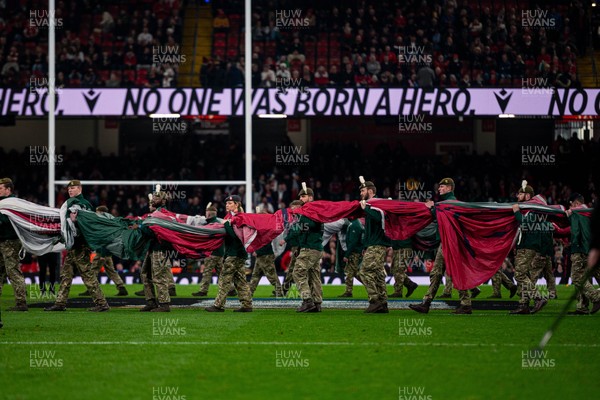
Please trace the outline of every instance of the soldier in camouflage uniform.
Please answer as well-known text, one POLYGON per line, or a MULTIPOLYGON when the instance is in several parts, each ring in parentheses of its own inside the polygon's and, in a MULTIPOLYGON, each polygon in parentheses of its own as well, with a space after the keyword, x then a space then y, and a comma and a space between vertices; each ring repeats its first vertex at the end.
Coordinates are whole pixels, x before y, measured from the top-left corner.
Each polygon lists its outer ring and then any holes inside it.
MULTIPOLYGON (((97 277, 100 273, 101 267, 105 267, 105 272, 109 279, 113 281, 118 291, 117 296, 127 296, 128 294, 123 281, 114 266, 113 260, 111 254, 102 255, 97 252, 94 257, 91 264, 92 270, 97 277)), ((96 213, 109 218, 113 218, 106 206, 100 206, 96 208, 96 213)), ((79 294, 81 296, 90 296, 89 290, 79 294)))
MULTIPOLYGON (((434 265, 430 273, 430 284, 421 304, 412 304, 408 307, 420 313, 428 313, 432 301, 435 297, 441 283, 445 271, 445 267, 442 246, 440 244, 435 257, 434 265)), ((457 200, 454 194, 455 183, 452 178, 444 178, 439 183, 438 190, 442 201, 451 200, 457 200)), ((469 290, 459 290, 460 306, 452 313, 457 314, 472 314, 471 295, 469 290)), ((434 216, 435 216, 434 202, 429 201, 425 204, 431 209, 434 216)))
MULTIPOLYGON (((283 297, 283 293, 279 279, 275 267, 275 259, 272 242, 267 244, 252 254, 255 258, 255 263, 250 283, 250 289, 253 296, 262 276, 266 276, 269 281, 275 288, 274 295, 276 297, 283 297)), ((263 207, 261 212, 261 207, 256 207, 257 214, 262 213, 268 213, 267 207, 263 207)))
MULTIPOLYGON (((61 273, 61 280, 59 292, 54 305, 45 309, 45 311, 65 311, 75 269, 79 270, 81 277, 95 304, 89 311, 98 312, 108 311, 110 309, 103 293, 100 287, 97 277, 94 273, 90 264, 91 251, 83 237, 80 235, 75 237, 74 243, 71 249, 67 253, 61 273)), ((77 205, 84 210, 93 211, 91 204, 83 197, 81 182, 78 180, 72 180, 67 185, 68 193, 70 197, 67 201, 67 218, 76 223, 77 217, 77 211, 73 212, 69 209, 77 205)))
MULTIPOLYGON (((520 212, 520 208, 518 204, 514 204, 513 209, 515 217, 521 225, 520 234, 516 245, 515 268, 515 279, 521 290, 521 297, 518 308, 510 312, 510 314, 532 314, 538 312, 547 304, 548 300, 542 297, 536 287, 536 280, 545 265, 545 260, 540 254, 541 247, 540 228, 535 221, 535 214, 532 212, 528 212, 524 215, 520 212), (532 310, 529 304, 532 298, 536 301, 532 310)), ((519 189, 518 198, 518 202, 522 202, 529 201, 534 195, 534 189, 523 180, 523 186, 519 189)))
MULTIPOLYGON (((8 310, 11 311, 28 311, 26 300, 26 288, 25 281, 20 266, 19 258, 18 254, 21 247, 21 243, 8 217, 4 214, 0 214, 0 296, 7 275, 14 292, 16 305, 8 310)), ((14 187, 12 180, 9 178, 2 178, 0 181, 0 200, 12 197, 15 197, 13 193, 14 187)))
POLYGON ((418 285, 409 278, 406 273, 409 260, 412 259, 413 253, 412 246, 412 242, 411 238, 406 240, 392 240, 393 257, 392 259, 391 272, 394 277, 394 292, 388 297, 395 298, 403 298, 403 287, 406 286, 407 290, 406 297, 408 298, 418 286, 418 285))
MULTIPOLYGON (((291 254, 291 258, 282 287, 284 298, 288 293, 293 283, 294 285, 293 273, 298 252, 298 246, 297 239, 298 235, 292 233, 293 230, 297 229, 293 223, 288 233, 284 240, 287 244, 290 249, 291 254)), ((304 204, 301 200, 295 200, 290 203, 290 209, 293 210, 300 207, 304 204)))
POLYGON ((364 245, 365 250, 359 275, 367 291, 369 300, 369 307, 363 312, 368 313, 389 313, 387 301, 387 288, 385 279, 387 274, 384 267, 387 248, 391 246, 391 241, 385 234, 382 225, 382 216, 380 212, 371 208, 366 202, 376 197, 376 188, 373 182, 364 180, 361 175, 360 179, 361 183, 360 188, 361 206, 365 212, 364 245))
POLYGON ((252 312, 252 295, 245 276, 245 263, 248 256, 243 244, 231 226, 230 220, 238 213, 243 213, 241 198, 236 195, 230 195, 225 200, 227 213, 225 220, 224 227, 227 233, 224 240, 225 250, 225 259, 221 273, 219 277, 219 291, 213 306, 204 309, 209 312, 224 312, 227 294, 232 284, 234 285, 239 295, 241 307, 233 312, 252 312))
POLYGON ((556 291, 556 277, 554 276, 552 260, 554 253, 553 228, 552 224, 548 221, 543 224, 545 228, 540 233, 540 256, 544 265, 542 271, 542 275, 546 281, 547 285, 549 299, 556 299, 557 296, 556 291))
POLYGON ((510 291, 510 298, 514 297, 517 292, 517 287, 509 277, 502 271, 505 266, 512 266, 508 258, 503 262, 503 268, 500 268, 491 279, 492 281, 493 294, 487 298, 494 299, 501 299, 501 287, 503 286, 510 291))
MULTIPOLYGON (((149 238, 150 242, 148 253, 142 265, 141 274, 142 280, 144 287, 144 295, 147 305, 140 309, 141 312, 170 312, 170 293, 169 286, 173 284, 173 280, 170 262, 168 258, 169 253, 173 251, 173 247, 169 243, 163 242, 159 242, 154 233, 148 226, 142 225, 140 229, 142 233, 149 238)), ((160 191, 160 187, 158 184, 156 190, 153 194, 152 192, 151 205, 155 211, 159 211, 166 206, 167 195, 164 191, 160 191)))
MULTIPOLYGON (((199 291, 191 294, 194 296, 202 297, 207 296, 210 284, 212 281, 212 271, 215 270, 218 277, 222 269, 223 264, 224 246, 220 246, 217 250, 212 251, 210 255, 204 259, 204 269, 202 274, 202 278, 199 291)), ((221 221, 217 217, 217 208, 212 203, 208 203, 206 210, 206 224, 211 224, 221 221)))
MULTIPOLYGON (((298 312, 321 312, 322 294, 322 286, 320 270, 320 262, 323 249, 322 240, 322 234, 323 224, 315 221, 301 214, 299 220, 295 224, 296 228, 291 230, 290 234, 296 236, 293 240, 297 240, 299 252, 296 259, 293 273, 293 277, 303 302, 296 310, 298 312)), ((299 198, 305 204, 314 200, 314 194, 312 188, 307 188, 303 181, 302 189, 299 193, 299 198)))
POLYGON ((362 259, 364 227, 364 219, 355 219, 348 225, 346 233, 346 244, 347 248, 344 257, 345 266, 344 271, 346 276, 345 279, 345 292, 338 297, 353 297, 353 280, 355 278, 362 282, 359 275, 359 269, 362 259))
POLYGON ((589 301, 593 304, 591 313, 594 314, 600 310, 600 290, 594 288, 588 280, 582 280, 585 274, 587 257, 590 250, 591 236, 591 231, 590 220, 586 218, 579 218, 576 220, 572 217, 573 209, 583 209, 587 208, 583 196, 575 192, 571 197, 571 206, 567 213, 571 221, 571 277, 573 284, 578 290, 577 298, 578 302, 576 310, 568 313, 572 315, 586 315, 590 314, 589 307, 589 301))

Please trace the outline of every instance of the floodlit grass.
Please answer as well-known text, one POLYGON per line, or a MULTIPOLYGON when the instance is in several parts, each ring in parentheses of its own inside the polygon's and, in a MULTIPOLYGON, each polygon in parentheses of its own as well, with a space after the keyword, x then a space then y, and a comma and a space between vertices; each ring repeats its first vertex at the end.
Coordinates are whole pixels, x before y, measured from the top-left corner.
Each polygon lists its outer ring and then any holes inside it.
MULTIPOLYGON (((5 328, 0 329, 0 398, 7 399, 285 399, 509 399, 595 398, 600 385, 597 375, 600 365, 600 313, 593 316, 567 316, 547 347, 544 357, 532 358, 531 350, 558 314, 574 288, 559 286, 559 297, 538 314, 529 316, 509 316, 506 311, 476 311, 472 316, 455 316, 444 310, 433 310, 425 316, 409 310, 391 310, 390 314, 365 315, 361 310, 325 310, 320 314, 297 314, 293 309, 257 310, 252 313, 209 313, 197 308, 176 308, 170 313, 141 313, 136 309, 113 309, 106 313, 91 313, 79 308, 53 314, 34 307, 27 313, 6 312, 14 303, 11 287, 6 285, 0 303, 5 328)), ((342 293, 343 287, 324 287, 326 298, 333 298, 342 293)), ((188 296, 198 288, 194 286, 177 286, 179 296, 188 296)), ((268 297, 273 289, 269 286, 260 286, 255 297, 268 297)), ((484 286, 478 302, 491 294, 491 287, 484 286)), ((356 286, 355 298, 366 298, 364 289, 356 286)), ((116 292, 114 286, 102 285, 109 297, 116 292)), ((417 303, 426 289, 422 287, 412 297, 417 303)), ((75 285, 70 292, 74 297, 85 289, 75 285)), ((131 294, 141 286, 128 286, 131 294)))

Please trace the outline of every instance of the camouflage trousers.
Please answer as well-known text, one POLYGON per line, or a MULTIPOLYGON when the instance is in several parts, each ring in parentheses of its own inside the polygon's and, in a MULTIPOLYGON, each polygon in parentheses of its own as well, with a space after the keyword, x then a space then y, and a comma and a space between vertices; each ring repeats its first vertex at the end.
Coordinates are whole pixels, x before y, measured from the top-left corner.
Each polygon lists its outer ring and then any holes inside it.
POLYGON ((13 288, 15 299, 17 305, 26 305, 26 287, 24 277, 20 268, 19 256, 18 254, 21 247, 21 242, 17 239, 13 240, 8 240, 0 241, 0 296, 6 277, 8 277, 13 288))
POLYGON ((547 283, 547 288, 551 299, 556 296, 556 278, 553 272, 552 258, 549 256, 539 256, 543 259, 539 262, 544 262, 544 266, 542 271, 542 275, 547 283))
POLYGON ((584 311, 589 311, 588 307, 590 301, 595 302, 600 301, 600 290, 596 290, 588 280, 583 281, 587 263, 587 256, 581 253, 571 254, 571 277, 573 285, 577 288, 582 287, 578 290, 577 299, 578 299, 577 310, 584 311))
POLYGON ((403 287, 405 286, 409 286, 411 282, 406 273, 408 263, 413 254, 412 248, 402 248, 393 251, 393 256, 391 268, 391 272, 394 277, 394 291, 397 292, 402 293, 403 287))
POLYGON ((252 294, 254 293, 262 276, 265 275, 269 281, 275 288, 276 296, 279 297, 283 297, 282 287, 277 274, 274 263, 275 257, 272 253, 267 255, 257 256, 250 284, 250 289, 252 294))
POLYGON ((284 281, 282 285, 282 289, 285 291, 289 291, 291 287, 295 282, 294 283, 293 273, 297 257, 296 255, 297 247, 296 249, 295 247, 291 249, 291 259, 290 264, 286 272, 286 277, 285 275, 284 281))
POLYGON ((529 249, 518 249, 515 256, 515 279, 521 290, 521 294, 520 305, 529 305, 530 299, 538 300, 542 297, 536 286, 537 277, 538 277, 545 266, 545 260, 535 250, 529 249))
POLYGON ((95 275, 98 275, 102 266, 104 266, 106 275, 115 283, 117 289, 124 288, 124 283, 122 279, 115 269, 113 261, 111 256, 102 256, 96 255, 91 264, 91 268, 95 275))
POLYGON ((321 251, 313 249, 301 248, 298 256, 297 256, 293 273, 294 280, 303 301, 310 300, 318 304, 322 303, 322 286, 320 270, 320 265, 321 251))
POLYGON ((170 263, 164 251, 150 251, 143 262, 141 272, 141 278, 144 288, 144 293, 146 301, 156 300, 160 303, 170 303, 169 289, 170 285, 174 286, 173 277, 170 263))
POLYGON ((443 295, 450 295, 452 294, 453 286, 452 278, 445 272, 444 273, 444 286, 443 295))
POLYGON ((204 259, 204 270, 202 274, 202 278, 200 282, 200 292, 208 292, 212 280, 213 272, 212 274, 213 268, 216 272, 218 277, 221 272, 223 264, 223 256, 214 256, 212 255, 204 259))
MULTIPOLYGON (((430 284, 426 293, 423 299, 424 302, 430 303, 435 298, 445 272, 445 266, 442 248, 440 245, 437 251, 433 267, 430 273, 430 284)), ((471 306, 471 295, 469 290, 459 290, 459 294, 460 304, 463 306, 471 306)))
POLYGON ((494 274, 495 275, 491 278, 492 282, 493 294, 495 296, 501 296, 501 288, 503 285, 506 289, 510 290, 514 285, 513 281, 507 277, 505 273, 500 269, 494 274))
POLYGON ((370 303, 377 302, 387 302, 386 272, 384 266, 387 249, 385 246, 376 245, 368 247, 363 255, 363 259, 359 275, 367 292, 370 303))
POLYGON ((101 289, 96 275, 92 269, 90 262, 91 250, 87 246, 80 248, 72 249, 68 251, 60 275, 61 280, 58 294, 56 300, 57 305, 66 306, 74 274, 75 270, 78 270, 83 281, 94 302, 98 306, 106 306, 107 302, 101 289))
POLYGON ((359 269, 361 262, 361 257, 362 257, 360 253, 351 253, 345 266, 344 271, 346 276, 345 279, 345 288, 346 286, 345 293, 353 293, 353 284, 354 278, 357 278, 360 282, 359 269))
POLYGON ((224 308, 226 301, 227 294, 233 284, 237 291, 241 305, 245 308, 252 308, 252 296, 245 274, 245 259, 232 256, 226 257, 218 280, 219 286, 219 290, 214 305, 219 308, 224 308))

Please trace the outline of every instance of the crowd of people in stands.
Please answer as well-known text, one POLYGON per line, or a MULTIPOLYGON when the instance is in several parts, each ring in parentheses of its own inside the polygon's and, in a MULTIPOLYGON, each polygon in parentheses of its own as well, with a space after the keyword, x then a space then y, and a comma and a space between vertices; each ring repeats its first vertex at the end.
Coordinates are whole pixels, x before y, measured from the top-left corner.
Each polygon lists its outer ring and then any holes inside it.
MULTIPOLYGON (((277 87, 278 79, 287 80, 300 87, 511 87, 534 86, 563 88, 580 86, 577 70, 577 55, 585 54, 587 45, 587 18, 583 2, 572 2, 569 7, 551 2, 531 4, 507 0, 485 1, 475 0, 421 1, 384 1, 364 0, 345 6, 332 6, 328 3, 311 1, 303 3, 301 8, 288 1, 271 2, 259 1, 253 3, 253 26, 252 81, 254 87, 277 87), (298 26, 293 20, 306 21, 298 26), (529 15, 541 15, 535 21, 529 15)), ((203 85, 211 87, 231 87, 242 83, 225 77, 239 59, 243 45, 243 29, 241 25, 230 26, 228 16, 239 17, 244 2, 238 1, 216 1, 215 38, 214 59, 205 61, 200 72, 203 85)))
MULTIPOLYGON (((94 2, 89 0, 79 1, 56 1, 56 87, 176 87, 178 68, 183 26, 182 7, 180 0, 134 1, 112 1, 94 2)), ((40 2, 28 1, 24 2, 6 0, 0 3, 0 85, 4 87, 42 87, 48 84, 48 20, 47 6, 40 2)))

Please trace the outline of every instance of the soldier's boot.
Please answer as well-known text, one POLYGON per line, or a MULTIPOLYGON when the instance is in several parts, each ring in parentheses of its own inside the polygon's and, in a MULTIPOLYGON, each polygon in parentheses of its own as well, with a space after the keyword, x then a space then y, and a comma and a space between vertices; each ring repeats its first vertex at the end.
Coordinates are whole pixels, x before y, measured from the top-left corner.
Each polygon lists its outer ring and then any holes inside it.
POLYGON ((237 309, 232 310, 234 311, 232 312, 244 312, 242 313, 248 312, 252 312, 253 310, 253 308, 251 307, 241 307, 237 309))
POLYGON ((592 314, 593 314, 597 313, 600 309, 600 301, 599 301, 591 303, 593 304, 591 311, 589 312, 592 314))
POLYGON ((512 315, 521 314, 525 315, 527 314, 531 314, 531 312, 530 308, 528 304, 520 304, 518 308, 510 312, 509 314, 514 314, 512 315))
POLYGON ((322 312, 321 307, 321 303, 313 303, 315 304, 315 308, 312 310, 311 310, 307 312, 315 313, 322 312))
POLYGON ((426 300, 419 304, 411 304, 410 303, 409 308, 415 311, 420 313, 427 314, 429 311, 431 303, 431 300, 426 300))
POLYGON ((125 287, 119 287, 118 290, 118 294, 117 292, 116 296, 128 296, 128 292, 125 287))
POLYGON ((470 306, 464 306, 462 305, 458 307, 451 313, 456 314, 472 314, 472 307, 470 306))
POLYGON ((373 313, 389 313, 388 304, 387 302, 383 302, 379 308, 373 313))
POLYGON ((296 309, 296 312, 307 312, 311 311, 316 308, 316 306, 312 299, 308 299, 310 300, 304 300, 301 306, 296 309))
POLYGON ((352 292, 349 292, 347 291, 337 297, 342 298, 349 298, 353 297, 353 296, 352 292))
POLYGON ((548 300, 546 299, 538 299, 540 300, 536 300, 536 301, 532 310, 531 309, 531 314, 534 314, 540 311, 548 302, 548 300))
POLYGON ((170 303, 159 303, 157 307, 149 311, 152 312, 170 312, 170 303))
POLYGON ((237 293, 235 289, 231 289, 227 294, 227 297, 233 297, 237 296, 237 293))
POLYGON ((210 312, 223 312, 225 311, 224 308, 220 308, 215 306, 216 305, 212 305, 212 306, 207 307, 206 306, 205 311, 210 312))
POLYGON ((446 292, 442 293, 443 294, 437 297, 440 299, 447 299, 452 298, 452 294, 451 293, 447 293, 446 292))
POLYGON ((391 294, 387 296, 390 298, 402 298, 403 296, 402 292, 400 291, 395 291, 391 294))
POLYGON ((477 297, 481 292, 481 290, 477 287, 470 290, 471 292, 471 298, 473 299, 477 297))
POLYGON ((28 311, 28 307, 26 303, 18 303, 13 307, 9 308, 8 311, 13 311, 26 312, 28 311))
POLYGON ((86 290, 86 291, 79 294, 79 296, 91 296, 90 292, 88 291, 90 290, 86 290))
POLYGON ((518 290, 518 286, 517 285, 513 285, 510 289, 510 298, 513 298, 516 294, 518 290))
POLYGON ((66 306, 64 305, 56 304, 52 305, 52 306, 44 308, 44 311, 66 311, 66 306))
POLYGON ((88 311, 93 312, 103 312, 111 310, 107 303, 103 305, 97 305, 93 307, 88 309, 88 311))
POLYGON ((415 282, 411 280, 407 287, 407 292, 405 297, 407 298, 411 296, 418 286, 419 285, 415 282))
POLYGON ((148 300, 146 305, 142 308, 141 307, 140 312, 149 312, 158 307, 158 305, 155 299, 150 299, 152 300, 148 300))
POLYGON ((169 289, 169 296, 172 297, 176 297, 177 295, 175 286, 174 286, 170 288, 169 289))
POLYGON ((194 292, 193 291, 192 296, 199 297, 203 297, 207 296, 207 292, 205 291, 197 291, 199 292, 194 292))
POLYGON ((134 293, 136 296, 140 296, 144 297, 145 295, 145 293, 143 289, 134 293))
POLYGON ((500 293, 493 293, 492 295, 487 298, 489 299, 501 299, 502 297, 500 293))
POLYGON ((374 313, 383 306, 383 302, 377 301, 371 301, 368 303, 370 303, 367 309, 364 310, 364 313, 374 313))

